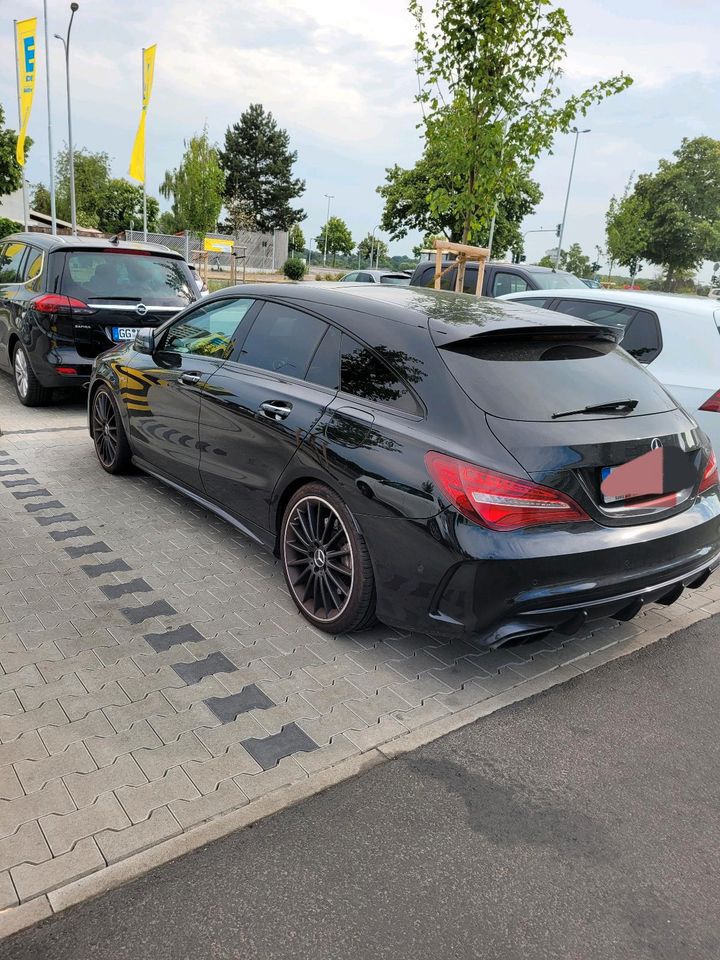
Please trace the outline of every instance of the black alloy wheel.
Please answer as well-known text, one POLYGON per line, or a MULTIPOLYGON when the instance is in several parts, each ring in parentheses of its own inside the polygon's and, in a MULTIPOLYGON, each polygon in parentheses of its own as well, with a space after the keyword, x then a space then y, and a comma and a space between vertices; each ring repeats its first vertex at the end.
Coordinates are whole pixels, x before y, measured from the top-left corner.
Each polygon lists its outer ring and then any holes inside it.
POLYGON ((100 387, 94 395, 92 404, 91 427, 96 454, 103 469, 110 473, 121 473, 126 471, 130 464, 131 456, 124 429, 114 399, 105 387, 100 387))
POLYGON ((299 491, 291 500, 286 511, 281 532, 281 554, 286 581, 296 605, 309 621, 324 630, 340 632, 362 628, 374 619, 375 596, 372 569, 366 545, 344 504, 330 490, 319 484, 312 484, 299 491))

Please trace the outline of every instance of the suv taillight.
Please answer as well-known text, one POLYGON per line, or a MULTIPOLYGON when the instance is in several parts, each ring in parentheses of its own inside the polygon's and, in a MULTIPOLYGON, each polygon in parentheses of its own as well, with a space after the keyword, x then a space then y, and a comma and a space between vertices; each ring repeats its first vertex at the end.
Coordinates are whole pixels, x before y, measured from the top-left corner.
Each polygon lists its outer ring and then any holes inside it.
POLYGON ((699 488, 699 493, 703 493, 710 489, 714 486, 718 484, 719 480, 717 462, 714 452, 711 451, 699 488))
POLYGON ((95 312, 88 304, 77 299, 66 296, 54 294, 45 294, 32 301, 32 307, 37 311, 45 313, 51 313, 67 315, 72 314, 89 315, 95 312))
POLYGON ((570 498, 552 489, 493 471, 432 451, 426 454, 425 463, 431 477, 441 493, 451 502, 462 515, 475 522, 499 531, 510 531, 536 525, 590 520, 584 510, 570 498))
POLYGON ((720 412, 720 390, 718 390, 701 405, 699 409, 708 412, 720 412))

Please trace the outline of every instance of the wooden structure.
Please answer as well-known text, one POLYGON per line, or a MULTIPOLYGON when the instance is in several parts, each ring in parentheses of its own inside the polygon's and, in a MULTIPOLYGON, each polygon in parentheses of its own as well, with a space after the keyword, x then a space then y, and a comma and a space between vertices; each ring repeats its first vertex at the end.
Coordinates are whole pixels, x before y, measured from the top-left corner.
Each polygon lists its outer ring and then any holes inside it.
POLYGON ((443 276, 456 267, 455 292, 464 292, 464 285, 465 269, 468 262, 478 262, 478 273, 475 294, 479 296, 482 292, 485 266, 490 254, 490 249, 452 242, 442 239, 434 239, 435 261, 434 289, 440 289, 443 276), (443 266, 443 255, 453 255, 455 259, 443 266))

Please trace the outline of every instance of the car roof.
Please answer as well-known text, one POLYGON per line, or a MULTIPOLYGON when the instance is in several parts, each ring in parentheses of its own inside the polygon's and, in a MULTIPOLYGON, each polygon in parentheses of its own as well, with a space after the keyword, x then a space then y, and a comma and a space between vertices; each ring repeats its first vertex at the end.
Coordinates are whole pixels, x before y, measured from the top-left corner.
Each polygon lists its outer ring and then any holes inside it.
POLYGON ((372 284, 315 283, 301 282, 251 283, 223 289, 205 299, 204 303, 230 296, 271 298, 309 307, 346 309, 354 311, 353 326, 362 337, 361 318, 362 313, 388 320, 424 327, 429 324, 430 329, 445 337, 447 343, 485 333, 532 327, 570 327, 585 326, 597 328, 595 324, 573 317, 546 311, 520 303, 512 304, 496 299, 427 288, 372 284))
POLYGON ((595 289, 587 288, 576 288, 529 291, 504 295, 499 298, 505 301, 522 300, 533 297, 545 299, 555 297, 625 304, 629 303, 655 310, 677 310, 691 313, 706 314, 719 310, 718 301, 694 295, 684 295, 652 291, 595 289))
POLYGON ((66 235, 56 235, 34 232, 15 233, 3 238, 1 242, 13 241, 29 243, 46 251, 51 252, 55 250, 116 250, 120 249, 146 251, 159 254, 168 255, 178 259, 185 259, 181 254, 163 245, 150 243, 123 241, 113 242, 109 238, 81 237, 66 235))

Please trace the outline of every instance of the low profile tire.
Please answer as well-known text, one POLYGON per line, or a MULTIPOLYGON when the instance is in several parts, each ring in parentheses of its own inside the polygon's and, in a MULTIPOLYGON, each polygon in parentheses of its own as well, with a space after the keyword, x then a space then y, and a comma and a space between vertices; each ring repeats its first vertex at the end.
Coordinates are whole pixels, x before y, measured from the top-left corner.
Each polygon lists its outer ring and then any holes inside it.
POLYGON ((298 490, 287 505, 281 526, 280 553, 283 570, 290 594, 303 616, 314 626, 326 632, 341 633, 360 630, 374 623, 376 602, 374 577, 367 546, 350 513, 340 498, 323 484, 311 483, 298 490))
POLYGON ((35 375, 31 365, 25 347, 18 342, 13 355, 13 368, 15 388, 18 398, 23 405, 30 407, 41 406, 47 404, 51 397, 52 391, 42 386, 35 375))
POLYGON ((104 470, 112 474, 120 474, 128 472, 131 466, 131 452, 116 402, 110 390, 104 386, 100 386, 94 394, 91 407, 91 431, 97 457, 104 470))

